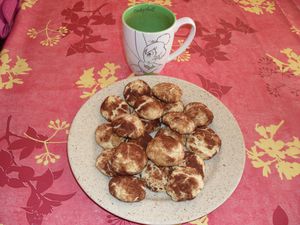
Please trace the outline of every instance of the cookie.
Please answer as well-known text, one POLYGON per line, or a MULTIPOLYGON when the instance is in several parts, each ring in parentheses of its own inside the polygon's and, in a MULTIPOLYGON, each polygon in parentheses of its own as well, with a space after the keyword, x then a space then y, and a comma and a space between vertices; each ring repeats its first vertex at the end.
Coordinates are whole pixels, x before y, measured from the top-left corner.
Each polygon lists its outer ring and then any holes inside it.
POLYGON ((161 125, 160 119, 152 120, 146 120, 141 118, 141 120, 144 126, 145 130, 145 132, 150 133, 157 131, 160 127, 161 125))
POLYGON ((132 143, 121 143, 117 148, 116 146, 115 151, 111 159, 111 164, 113 171, 114 171, 118 174, 123 175, 134 175, 139 173, 143 170, 147 163, 147 157, 145 151, 142 147, 136 144, 132 143))
POLYGON ((209 125, 213 120, 214 117, 212 112, 211 112, 207 106, 199 102, 193 102, 188 104, 187 104, 184 109, 184 111, 187 116, 191 118, 197 127, 205 127, 209 125))
POLYGON ((126 114, 119 117, 112 122, 113 130, 118 136, 122 137, 137 138, 143 135, 144 133, 144 126, 142 122, 137 116, 130 114, 126 114))
POLYGON ((186 145, 189 150, 194 152, 200 156, 204 160, 212 158, 216 153, 220 151, 221 145, 221 140, 217 134, 211 129, 209 128, 205 128, 207 129, 196 129, 196 131, 192 134, 187 137, 187 141, 186 145))
POLYGON ((193 152, 189 151, 185 151, 185 154, 183 162, 178 166, 184 167, 188 167, 196 169, 196 170, 204 179, 205 173, 205 166, 204 162, 201 157, 196 154, 193 152))
POLYGON ((173 130, 181 134, 188 134, 193 132, 195 128, 195 123, 187 116, 184 113, 180 112, 170 112, 163 116, 163 122, 173 130))
POLYGON ((168 103, 174 103, 180 101, 182 96, 182 91, 179 86, 176 85, 172 83, 168 83, 164 82, 162 83, 156 84, 152 89, 152 91, 153 95, 162 101, 168 103))
POLYGON ((111 121, 115 119, 124 114, 126 114, 130 113, 130 110, 128 104, 122 99, 118 96, 112 95, 113 96, 108 96, 103 102, 101 105, 100 110, 100 112, 105 119, 109 121, 111 121))
POLYGON ((142 80, 135 80, 130 82, 125 86, 123 93, 124 97, 126 101, 130 106, 134 106, 135 103, 138 97, 145 95, 150 96, 151 94, 151 89, 147 83, 142 80))
POLYGON ((170 167, 160 167, 156 166, 153 162, 149 160, 146 167, 144 169, 141 174, 141 178, 145 181, 147 187, 151 190, 155 192, 163 192, 165 191, 165 187, 167 183, 169 174, 171 169, 170 167))
POLYGON ((115 176, 116 174, 112 168, 111 163, 112 156, 114 155, 115 149, 104 149, 97 158, 96 161, 96 165, 97 169, 105 175, 108 176, 115 176))
POLYGON ((146 195, 145 189, 145 185, 143 181, 136 177, 130 176, 117 176, 112 178, 109 182, 109 191, 111 195, 120 200, 126 202, 136 202, 140 201, 144 199, 146 195))
POLYGON ((134 105, 135 111, 139 116, 140 117, 149 120, 154 120, 159 118, 163 115, 164 109, 161 103, 155 99, 151 97, 144 95, 137 99, 134 105))
POLYGON ((182 102, 183 101, 177 101, 179 102, 172 103, 168 103, 164 104, 164 114, 168 113, 169 112, 183 112, 184 110, 184 106, 182 102))
POLYGON ((176 167, 171 173, 169 177, 168 182, 166 186, 166 191, 169 196, 175 201, 179 201, 190 200, 196 197, 199 193, 203 187, 204 183, 203 182, 202 176, 196 171, 196 169, 189 167, 176 167))
POLYGON ((143 147, 144 150, 146 150, 148 144, 152 139, 152 138, 148 133, 144 133, 144 135, 139 137, 140 138, 134 139, 128 139, 128 141, 126 142, 130 143, 134 143, 140 145, 142 147, 143 147))
POLYGON ((162 135, 168 136, 172 137, 183 144, 184 146, 186 142, 186 136, 182 134, 177 133, 177 132, 172 130, 168 127, 164 127, 164 128, 159 129, 155 136, 156 137, 162 135))
POLYGON ((113 128, 111 124, 109 123, 104 123, 106 124, 99 125, 96 130, 95 133, 95 138, 98 145, 105 149, 113 148, 118 146, 123 140, 124 139, 120 137, 113 132, 113 128))
POLYGON ((152 160, 157 166, 174 166, 179 165, 182 161, 184 157, 184 151, 183 146, 180 142, 169 136, 165 136, 164 135, 156 137, 150 141, 147 147, 146 151, 148 158, 152 160))

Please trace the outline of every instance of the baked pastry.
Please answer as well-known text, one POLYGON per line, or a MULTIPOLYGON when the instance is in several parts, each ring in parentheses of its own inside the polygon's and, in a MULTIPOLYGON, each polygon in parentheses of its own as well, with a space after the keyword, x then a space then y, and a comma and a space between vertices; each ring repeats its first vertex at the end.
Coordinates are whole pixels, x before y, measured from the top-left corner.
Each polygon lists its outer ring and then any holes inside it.
POLYGON ((123 175, 134 175, 139 173, 143 170, 147 163, 147 157, 145 152, 142 147, 136 144, 132 143, 121 143, 117 148, 116 146, 115 151, 111 159, 111 164, 113 171, 114 171, 118 174, 123 175))
POLYGON ((144 133, 144 126, 142 122, 137 116, 130 114, 125 114, 112 121, 113 130, 118 136, 122 137, 137 138, 143 135, 144 133))
POLYGON ((169 112, 183 112, 184 110, 184 106, 182 102, 183 101, 177 101, 179 102, 172 103, 168 103, 164 104, 164 114, 168 113, 169 112))
POLYGON ((112 168, 111 163, 112 156, 114 155, 115 149, 104 149, 97 158, 96 161, 96 165, 97 169, 105 175, 108 176, 115 176, 116 174, 112 168))
POLYGON ((170 129, 169 127, 165 127, 160 129, 159 129, 155 136, 156 137, 162 135, 168 136, 172 137, 183 144, 184 146, 186 142, 186 136, 170 129))
POLYGON ((179 201, 190 200, 196 197, 199 193, 203 187, 204 183, 203 182, 202 176, 196 171, 196 169, 189 167, 176 167, 171 173, 167 184, 166 187, 167 194, 169 194, 174 201, 179 201))
POLYGON ((150 133, 155 131, 159 129, 161 124, 160 119, 151 120, 147 120, 140 118, 143 124, 144 124, 145 132, 150 133))
POLYGON ((135 111, 139 116, 145 119, 150 120, 154 120, 160 118, 163 114, 164 110, 162 104, 154 98, 144 95, 137 99, 134 105, 135 111))
POLYGON ((203 127, 207 126, 212 122, 214 117, 213 114, 207 106, 199 102, 193 102, 186 105, 184 111, 186 115, 192 119, 197 127, 203 127))
POLYGON ((193 132, 195 128, 195 123, 187 116, 182 112, 169 112, 163 116, 163 123, 164 123, 170 127, 173 130, 181 134, 188 134, 193 132))
POLYGON ((179 165, 182 161, 184 157, 184 151, 183 146, 180 142, 169 136, 166 136, 162 135, 157 137, 156 137, 150 141, 147 147, 146 151, 148 158, 152 160, 157 166, 174 166, 179 165))
POLYGON ((196 131, 192 134, 187 137, 187 141, 186 145, 189 150, 194 152, 200 156, 204 160, 212 158, 217 152, 219 152, 221 145, 221 140, 217 134, 211 129, 209 128, 205 128, 207 129, 196 129, 196 131))
POLYGON ((151 89, 147 83, 142 80, 135 80, 130 82, 125 86, 125 87, 123 92, 125 100, 129 105, 134 106, 135 103, 138 97, 145 95, 150 96, 151 94, 151 89))
POLYGON ((162 101, 168 103, 174 103, 180 101, 180 100, 182 96, 182 91, 179 86, 176 85, 172 83, 168 83, 164 82, 163 83, 159 83, 155 85, 152 89, 152 91, 153 95, 162 101))
POLYGON ((116 176, 111 179, 109 183, 109 192, 116 198, 122 201, 127 202, 136 202, 140 201, 144 199, 146 194, 145 189, 145 185, 143 181, 136 177, 132 176, 116 176))
POLYGON ((201 157, 193 152, 189 151, 185 151, 185 154, 183 162, 178 166, 185 167, 190 167, 196 169, 196 170, 204 179, 205 173, 205 166, 204 162, 201 157))
POLYGON ((171 168, 169 167, 160 167, 156 166, 153 162, 149 160, 146 166, 142 172, 141 174, 141 178, 145 181, 147 187, 151 190, 155 192, 163 192, 165 191, 165 187, 167 183, 168 179, 168 176, 171 170, 171 168))
POLYGON ((98 126, 95 132, 95 138, 98 145, 105 149, 109 148, 113 148, 118 146, 123 140, 124 139, 120 137, 113 132, 113 129, 111 124, 110 123, 106 123, 98 126))
POLYGON ((108 96, 103 102, 100 108, 100 112, 105 119, 109 121, 111 121, 124 114, 126 114, 130 113, 130 110, 128 104, 122 99, 118 96, 112 95, 113 96, 108 96))
POLYGON ((142 147, 143 147, 144 150, 146 150, 148 144, 152 139, 152 138, 148 133, 144 133, 144 135, 139 137, 140 138, 134 139, 128 139, 128 141, 126 142, 130 143, 134 143, 140 145, 142 147))

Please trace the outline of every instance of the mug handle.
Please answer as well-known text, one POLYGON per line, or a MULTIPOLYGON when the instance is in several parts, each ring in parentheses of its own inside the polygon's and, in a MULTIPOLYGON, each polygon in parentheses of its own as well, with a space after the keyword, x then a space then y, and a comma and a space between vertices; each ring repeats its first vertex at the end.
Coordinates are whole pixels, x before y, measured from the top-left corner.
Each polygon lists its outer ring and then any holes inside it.
POLYGON ((187 17, 183 17, 183 18, 178 19, 175 24, 174 33, 176 33, 181 26, 188 24, 192 26, 191 29, 191 30, 187 38, 181 47, 176 50, 176 51, 169 55, 167 62, 168 60, 168 62, 174 59, 185 51, 191 43, 195 36, 196 30, 196 26, 194 22, 191 18, 187 17))

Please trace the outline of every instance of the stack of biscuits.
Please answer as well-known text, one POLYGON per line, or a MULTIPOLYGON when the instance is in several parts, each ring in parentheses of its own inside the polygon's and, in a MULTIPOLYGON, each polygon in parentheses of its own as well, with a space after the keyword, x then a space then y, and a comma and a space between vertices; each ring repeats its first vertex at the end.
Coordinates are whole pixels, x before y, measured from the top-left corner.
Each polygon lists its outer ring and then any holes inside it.
POLYGON ((192 102, 185 105, 181 102, 182 92, 179 86, 172 83, 159 83, 151 88, 144 80, 134 80, 126 85, 123 92, 124 99, 119 96, 108 96, 101 105, 100 113, 108 122, 98 126, 95 133, 97 144, 103 148, 96 161, 96 167, 105 175, 111 177, 109 184, 109 192, 116 198, 125 202, 135 202, 143 200, 146 196, 145 187, 155 192, 165 192, 175 201, 191 200, 196 197, 204 186, 205 166, 204 160, 210 159, 220 150, 221 140, 217 134, 207 126, 213 122, 213 114, 207 106, 199 102, 192 102))

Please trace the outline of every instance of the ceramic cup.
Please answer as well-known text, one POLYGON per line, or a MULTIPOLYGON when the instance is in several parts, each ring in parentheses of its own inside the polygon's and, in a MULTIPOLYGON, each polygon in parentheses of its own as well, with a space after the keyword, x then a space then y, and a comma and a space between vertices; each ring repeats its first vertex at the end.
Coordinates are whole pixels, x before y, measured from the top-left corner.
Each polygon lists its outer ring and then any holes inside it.
POLYGON ((165 64, 174 59, 179 55, 184 52, 191 43, 195 35, 196 29, 194 21, 190 18, 184 17, 177 20, 173 12, 166 8, 159 5, 156 5, 147 3, 145 4, 140 4, 129 8, 122 14, 123 32, 123 41, 125 49, 126 58, 130 68, 134 73, 139 75, 146 74, 152 74, 159 73, 163 68, 165 64), (189 34, 183 45, 174 52, 170 54, 175 33, 180 27, 187 24, 192 26, 189 34))

